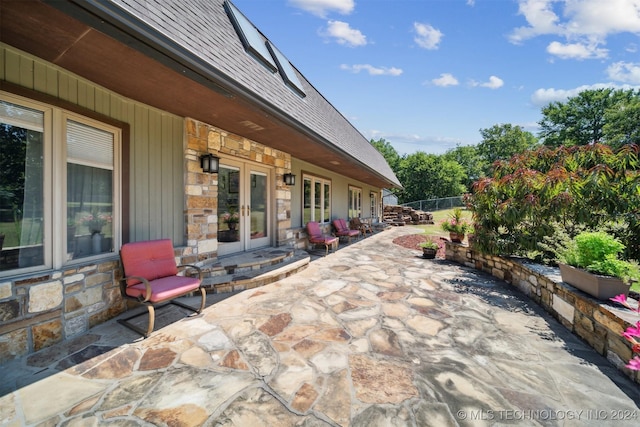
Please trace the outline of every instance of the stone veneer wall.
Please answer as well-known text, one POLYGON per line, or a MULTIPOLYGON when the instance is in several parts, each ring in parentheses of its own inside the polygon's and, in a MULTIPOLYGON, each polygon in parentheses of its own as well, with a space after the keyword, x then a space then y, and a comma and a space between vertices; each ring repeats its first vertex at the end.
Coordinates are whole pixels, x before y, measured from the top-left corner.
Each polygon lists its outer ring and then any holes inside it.
POLYGON ((193 251, 193 261, 200 262, 217 257, 217 233, 218 227, 217 206, 217 196, 218 188, 217 175, 203 173, 200 166, 199 156, 208 152, 219 156, 225 154, 241 160, 251 161, 275 169, 275 202, 276 228, 276 246, 282 246, 291 243, 294 237, 291 229, 291 191, 283 182, 283 175, 291 171, 291 158, 290 154, 271 148, 250 140, 224 131, 220 129, 193 119, 186 119, 187 153, 186 151, 187 171, 185 191, 186 196, 185 221, 187 225, 187 244, 193 251))
POLYGON ((604 356, 620 370, 637 383, 640 383, 640 372, 625 368, 625 364, 632 356, 631 344, 620 335, 626 328, 633 325, 640 319, 625 309, 618 309, 591 297, 562 282, 558 270, 532 264, 528 265, 526 261, 482 254, 469 248, 469 246, 446 242, 446 259, 483 271, 516 287, 542 307, 567 328, 585 341, 599 353, 604 356))
POLYGON ((125 310, 125 304, 118 289, 119 262, 116 258, 101 262, 71 267, 57 271, 0 282, 0 363, 37 351, 69 337, 77 335, 125 310))
MULTIPOLYGON (((135 303, 124 300, 120 294, 119 281, 121 274, 119 258, 111 256, 103 261, 71 266, 59 270, 15 278, 0 279, 0 364, 18 357, 32 353, 61 341, 80 334, 120 314, 135 303)), ((180 264, 192 257, 190 248, 175 248, 176 263, 180 264)))

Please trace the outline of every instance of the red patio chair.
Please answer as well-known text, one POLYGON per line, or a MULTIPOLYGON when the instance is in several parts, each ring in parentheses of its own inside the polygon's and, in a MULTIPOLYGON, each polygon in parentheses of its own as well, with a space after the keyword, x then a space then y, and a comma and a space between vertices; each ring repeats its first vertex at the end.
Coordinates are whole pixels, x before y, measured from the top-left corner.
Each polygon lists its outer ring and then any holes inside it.
POLYGON ((161 240, 144 241, 124 244, 120 251, 120 255, 123 271, 123 276, 120 282, 121 293, 124 298, 131 299, 146 306, 148 310, 148 326, 146 331, 128 321, 146 313, 143 312, 117 321, 147 338, 154 329, 155 313, 154 306, 166 303, 172 303, 198 313, 204 309, 206 300, 206 293, 202 285, 202 272, 200 268, 194 265, 176 265, 174 250, 171 239, 159 239, 161 240), (174 299, 188 294, 199 290, 202 297, 201 303, 198 309, 174 300, 174 299), (185 274, 196 270, 197 276, 193 277, 185 274), (179 271, 186 271, 184 275, 179 275, 179 271))
POLYGON ((339 238, 334 236, 324 235, 318 223, 319 222, 311 221, 307 223, 306 229, 307 227, 308 240, 309 244, 316 245, 324 245, 326 249, 325 255, 328 255, 329 247, 330 245, 334 251, 337 249, 339 238))
POLYGON ((333 225, 335 229, 335 234, 338 238, 343 237, 347 237, 350 244, 351 237, 358 237, 360 234, 360 230, 356 229, 350 229, 347 224, 346 219, 333 219, 333 225))

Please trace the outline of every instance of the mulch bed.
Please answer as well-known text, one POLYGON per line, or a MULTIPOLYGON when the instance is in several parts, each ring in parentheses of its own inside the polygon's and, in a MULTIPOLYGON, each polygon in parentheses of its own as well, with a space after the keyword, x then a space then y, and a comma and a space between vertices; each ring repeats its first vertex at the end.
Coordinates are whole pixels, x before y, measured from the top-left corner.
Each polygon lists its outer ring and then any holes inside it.
POLYGON ((422 234, 412 234, 410 235, 406 235, 395 238, 392 242, 396 244, 405 248, 415 250, 422 251, 420 244, 426 241, 429 239, 437 243, 439 248, 436 254, 436 258, 445 258, 445 247, 443 238, 433 236, 429 236, 422 234))

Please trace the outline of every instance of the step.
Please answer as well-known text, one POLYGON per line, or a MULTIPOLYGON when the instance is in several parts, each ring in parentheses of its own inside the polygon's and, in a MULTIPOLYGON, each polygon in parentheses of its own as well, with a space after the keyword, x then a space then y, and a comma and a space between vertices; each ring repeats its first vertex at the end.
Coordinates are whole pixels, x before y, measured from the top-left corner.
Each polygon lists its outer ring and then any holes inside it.
POLYGON ((292 275, 306 268, 310 261, 310 256, 307 252, 300 250, 277 248, 267 248, 224 257, 220 257, 215 263, 202 267, 205 278, 203 282, 208 293, 220 293, 235 292, 260 287, 292 275))

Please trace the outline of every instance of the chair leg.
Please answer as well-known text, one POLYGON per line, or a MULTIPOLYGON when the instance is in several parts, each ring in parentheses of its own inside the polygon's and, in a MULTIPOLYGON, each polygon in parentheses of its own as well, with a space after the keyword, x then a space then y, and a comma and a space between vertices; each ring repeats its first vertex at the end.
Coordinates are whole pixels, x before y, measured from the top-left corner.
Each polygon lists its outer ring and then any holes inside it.
POLYGON ((133 315, 122 319, 118 319, 118 323, 119 323, 143 336, 145 339, 153 332, 155 320, 155 310, 152 304, 145 304, 147 308, 148 312, 148 325, 146 331, 130 322, 130 320, 136 318, 145 314, 144 312, 133 315))
POLYGON ((154 305, 148 305, 147 308, 148 308, 149 320, 148 324, 147 333, 145 334, 145 338, 146 338, 153 332, 155 320, 155 310, 153 306, 154 305))
POLYGON ((204 288, 202 286, 200 289, 202 297, 200 309, 197 312, 198 314, 202 312, 204 310, 206 302, 206 292, 204 288))

